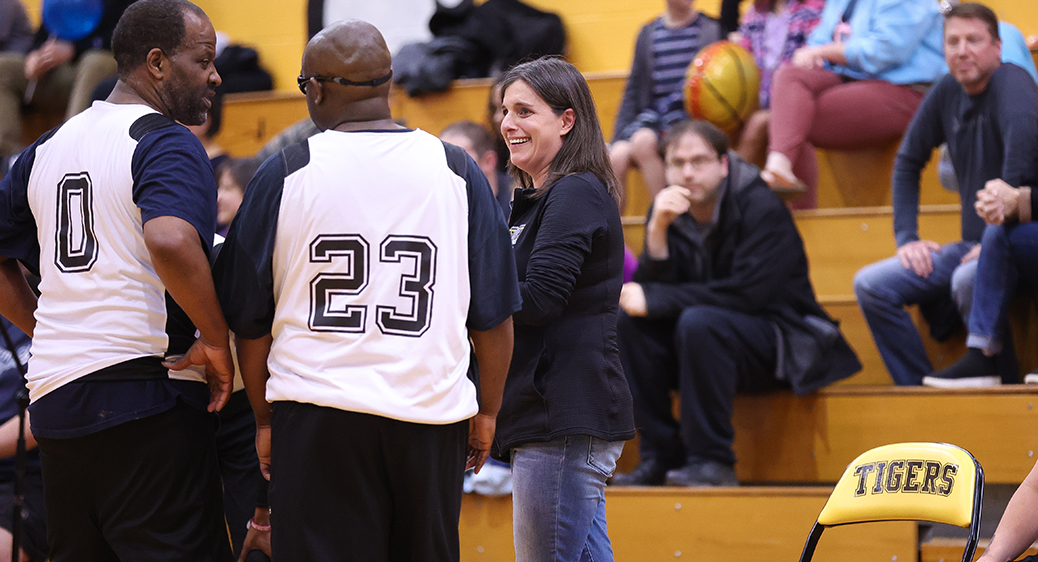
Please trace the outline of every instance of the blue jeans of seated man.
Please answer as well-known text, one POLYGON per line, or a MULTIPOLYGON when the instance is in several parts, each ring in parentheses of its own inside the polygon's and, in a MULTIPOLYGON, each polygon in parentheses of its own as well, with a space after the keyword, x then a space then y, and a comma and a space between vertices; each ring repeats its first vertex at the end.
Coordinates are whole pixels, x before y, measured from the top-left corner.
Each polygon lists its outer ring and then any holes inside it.
POLYGON ((988 226, 983 233, 981 257, 979 261, 973 308, 969 317, 969 335, 966 345, 997 353, 1001 351, 1012 352, 1008 328, 1008 310, 1019 283, 1034 287, 1038 284, 1038 223, 1026 223, 1008 226, 988 226))
POLYGON ((516 562, 612 562, 613 554, 607 531, 604 492, 606 481, 612 474, 623 447, 623 441, 611 442, 585 435, 561 437, 548 442, 528 443, 513 448, 511 461, 513 478, 513 527, 516 562))
POLYGON ((975 263, 961 264, 961 259, 975 243, 959 242, 942 246, 938 251, 932 252, 933 272, 924 278, 903 266, 897 256, 863 267, 854 277, 854 288, 857 299, 885 365, 895 383, 899 385, 921 385, 922 378, 933 371, 922 340, 905 307, 951 297, 961 312, 969 311, 972 298, 972 283, 968 283, 969 273, 977 271, 975 263))

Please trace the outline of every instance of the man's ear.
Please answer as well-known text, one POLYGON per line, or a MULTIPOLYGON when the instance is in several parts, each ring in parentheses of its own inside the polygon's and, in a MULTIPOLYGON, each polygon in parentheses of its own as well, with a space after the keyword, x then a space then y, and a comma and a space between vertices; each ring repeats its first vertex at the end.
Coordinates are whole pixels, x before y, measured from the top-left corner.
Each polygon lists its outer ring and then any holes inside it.
POLYGON ((167 72, 169 72, 170 61, 161 50, 157 48, 153 48, 146 55, 145 65, 152 78, 156 80, 161 80, 165 78, 167 72))
POLYGON ((495 150, 489 150, 482 155, 478 164, 481 168, 492 169, 496 169, 498 162, 498 156, 495 150))

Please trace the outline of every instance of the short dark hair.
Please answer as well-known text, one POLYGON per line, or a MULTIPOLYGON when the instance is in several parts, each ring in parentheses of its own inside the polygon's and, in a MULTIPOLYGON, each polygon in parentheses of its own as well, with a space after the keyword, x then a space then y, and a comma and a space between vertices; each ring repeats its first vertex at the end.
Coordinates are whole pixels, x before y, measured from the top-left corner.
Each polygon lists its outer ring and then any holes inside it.
POLYGON ((172 57, 182 48, 185 37, 185 14, 189 11, 202 17, 207 17, 202 9, 186 0, 140 0, 130 5, 119 19, 112 36, 112 51, 117 63, 119 76, 124 77, 144 63, 149 52, 158 47, 167 57, 172 57))
MULTIPOLYGON (((561 147, 550 163, 545 185, 550 185, 565 176, 591 172, 605 185, 610 196, 619 202, 620 196, 618 185, 611 165, 592 96, 586 81, 578 70, 571 64, 556 57, 543 57, 514 66, 505 75, 502 81, 502 94, 516 81, 524 82, 559 116, 568 109, 573 109, 576 118, 573 127, 564 137, 561 147)), ((532 176, 510 164, 510 171, 523 188, 532 187, 532 176)))
POLYGON ((689 121, 685 120, 673 124, 663 137, 659 145, 660 155, 665 158, 666 151, 681 138, 686 135, 693 135, 702 139, 713 148, 718 158, 726 155, 729 149, 729 140, 726 134, 716 126, 709 122, 702 120, 689 121))
POLYGON ((217 173, 217 179, 224 173, 228 173, 235 182, 241 189, 244 192, 262 163, 254 158, 235 158, 231 157, 223 161, 219 166, 217 173))
POLYGON ((945 12, 944 17, 945 21, 952 18, 971 19, 978 20, 982 22, 986 25, 993 40, 1000 40, 1000 36, 998 26, 998 18, 994 12, 987 6, 977 3, 962 3, 953 6, 945 12))
POLYGON ((468 139, 476 153, 481 156, 488 152, 495 151, 496 147, 494 139, 487 128, 474 122, 465 120, 453 123, 444 128, 440 135, 441 137, 451 134, 463 136, 468 139))

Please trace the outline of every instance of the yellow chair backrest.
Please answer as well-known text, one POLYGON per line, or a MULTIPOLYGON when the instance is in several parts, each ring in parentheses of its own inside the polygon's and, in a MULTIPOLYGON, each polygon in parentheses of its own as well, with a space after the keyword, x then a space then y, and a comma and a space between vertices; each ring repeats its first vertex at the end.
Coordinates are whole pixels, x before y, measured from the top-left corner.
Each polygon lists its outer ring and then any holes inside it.
POLYGON ((969 537, 963 553, 963 562, 972 560, 979 538, 984 479, 982 467, 969 452, 957 446, 940 443, 903 443, 877 447, 864 453, 851 462, 837 483, 813 527, 801 555, 800 562, 810 562, 823 531, 831 526, 878 521, 908 520, 938 522, 969 528, 969 537))
POLYGON ((961 527, 969 527, 973 519, 978 466, 970 453, 954 445, 935 443, 903 443, 877 447, 860 455, 849 465, 840 479, 818 518, 820 524, 828 526, 871 521, 900 520, 920 520, 944 523, 961 527))

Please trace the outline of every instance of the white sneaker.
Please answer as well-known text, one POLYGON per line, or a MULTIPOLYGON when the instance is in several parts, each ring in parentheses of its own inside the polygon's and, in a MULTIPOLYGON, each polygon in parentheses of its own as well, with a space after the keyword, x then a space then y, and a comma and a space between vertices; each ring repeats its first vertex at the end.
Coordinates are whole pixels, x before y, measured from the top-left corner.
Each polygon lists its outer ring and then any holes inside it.
MULTIPOLYGON (((953 378, 946 378, 934 376, 925 376, 922 380, 922 385, 935 388, 952 389, 985 388, 997 387, 1001 385, 1001 379, 997 376, 985 376, 953 378)), ((1034 383, 1038 384, 1038 375, 1034 375, 1035 377, 1034 383)))
POLYGON ((1038 371, 1034 371, 1024 376, 1024 384, 1038 384, 1038 371))

